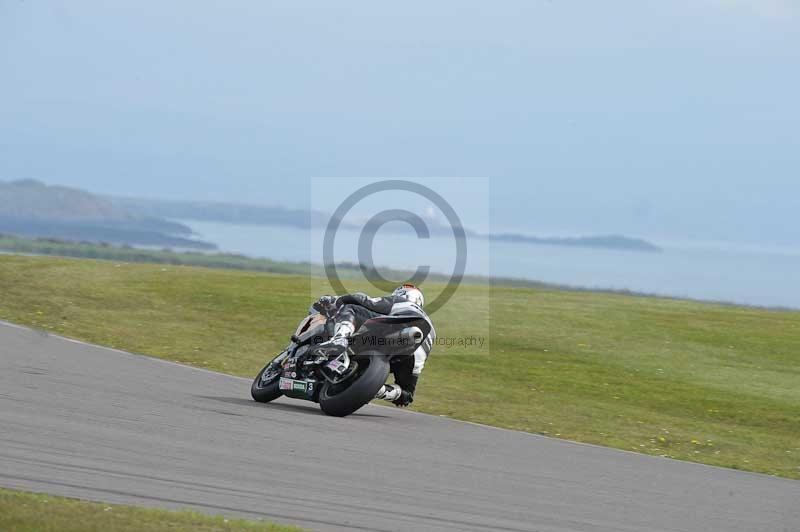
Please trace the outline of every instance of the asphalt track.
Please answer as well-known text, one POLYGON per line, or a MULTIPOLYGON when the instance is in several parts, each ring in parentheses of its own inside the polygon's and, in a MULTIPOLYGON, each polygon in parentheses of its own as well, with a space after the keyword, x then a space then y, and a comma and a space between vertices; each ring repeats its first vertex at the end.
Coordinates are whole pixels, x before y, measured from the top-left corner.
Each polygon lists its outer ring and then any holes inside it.
POLYGON ((153 507, 190 508, 212 513, 292 523, 313 530, 407 531, 412 530, 461 531, 493 529, 507 531, 744 531, 800 531, 800 482, 628 453, 375 406, 344 420, 325 417, 313 404, 287 400, 264 406, 250 401, 247 380, 63 339, 0 322, 0 486, 80 498, 153 507))

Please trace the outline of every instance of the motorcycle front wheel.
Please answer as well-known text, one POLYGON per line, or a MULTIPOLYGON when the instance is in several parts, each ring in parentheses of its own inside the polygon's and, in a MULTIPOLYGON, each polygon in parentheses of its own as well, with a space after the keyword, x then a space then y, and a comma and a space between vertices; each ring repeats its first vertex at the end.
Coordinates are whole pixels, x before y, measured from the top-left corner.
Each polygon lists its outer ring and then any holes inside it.
POLYGON ((353 377, 345 382, 334 384, 327 381, 320 392, 319 401, 321 409, 325 414, 336 417, 344 417, 350 415, 370 402, 385 383, 390 370, 388 358, 378 352, 366 352, 353 359, 358 367, 353 377))
POLYGON ((251 386, 251 395, 256 402, 265 403, 271 402, 280 397, 283 393, 279 390, 280 370, 280 365, 276 363, 281 355, 279 355, 259 372, 251 386))

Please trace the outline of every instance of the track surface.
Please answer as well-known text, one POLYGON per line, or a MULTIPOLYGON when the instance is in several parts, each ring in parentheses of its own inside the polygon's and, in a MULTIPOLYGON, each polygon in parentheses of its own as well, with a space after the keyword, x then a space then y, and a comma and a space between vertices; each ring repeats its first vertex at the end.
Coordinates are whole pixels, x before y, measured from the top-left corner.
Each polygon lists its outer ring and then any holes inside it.
POLYGON ((462 531, 492 529, 508 531, 800 531, 800 482, 643 456, 375 406, 347 419, 327 418, 313 404, 287 400, 263 406, 249 401, 249 381, 71 341, 0 323, 0 486, 117 503, 174 508, 192 508, 211 513, 292 523, 314 530, 425 530, 462 531))

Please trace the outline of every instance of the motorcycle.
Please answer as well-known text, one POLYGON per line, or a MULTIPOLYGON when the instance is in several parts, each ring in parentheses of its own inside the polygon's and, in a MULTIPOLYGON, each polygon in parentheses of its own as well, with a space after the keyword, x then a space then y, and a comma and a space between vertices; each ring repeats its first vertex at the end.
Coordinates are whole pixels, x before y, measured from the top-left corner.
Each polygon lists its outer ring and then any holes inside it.
POLYGON ((350 337, 346 349, 321 345, 333 336, 335 309, 311 308, 307 317, 302 320, 288 346, 259 372, 250 389, 254 401, 268 403, 282 396, 318 403, 325 414, 337 417, 345 417, 355 412, 370 402, 386 382, 392 362, 402 357, 411 356, 432 331, 432 324, 422 309, 411 303, 396 304, 391 315, 381 316, 368 320, 350 337))

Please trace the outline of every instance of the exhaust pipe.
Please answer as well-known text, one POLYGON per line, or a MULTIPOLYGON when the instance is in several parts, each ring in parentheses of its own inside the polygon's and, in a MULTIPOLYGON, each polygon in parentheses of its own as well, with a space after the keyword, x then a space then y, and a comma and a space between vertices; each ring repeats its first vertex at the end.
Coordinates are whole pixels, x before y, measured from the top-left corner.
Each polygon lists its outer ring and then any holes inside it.
POLYGON ((407 343, 411 345, 418 345, 422 342, 424 335, 421 329, 417 327, 407 327, 397 332, 387 336, 387 340, 398 341, 398 342, 407 343))

